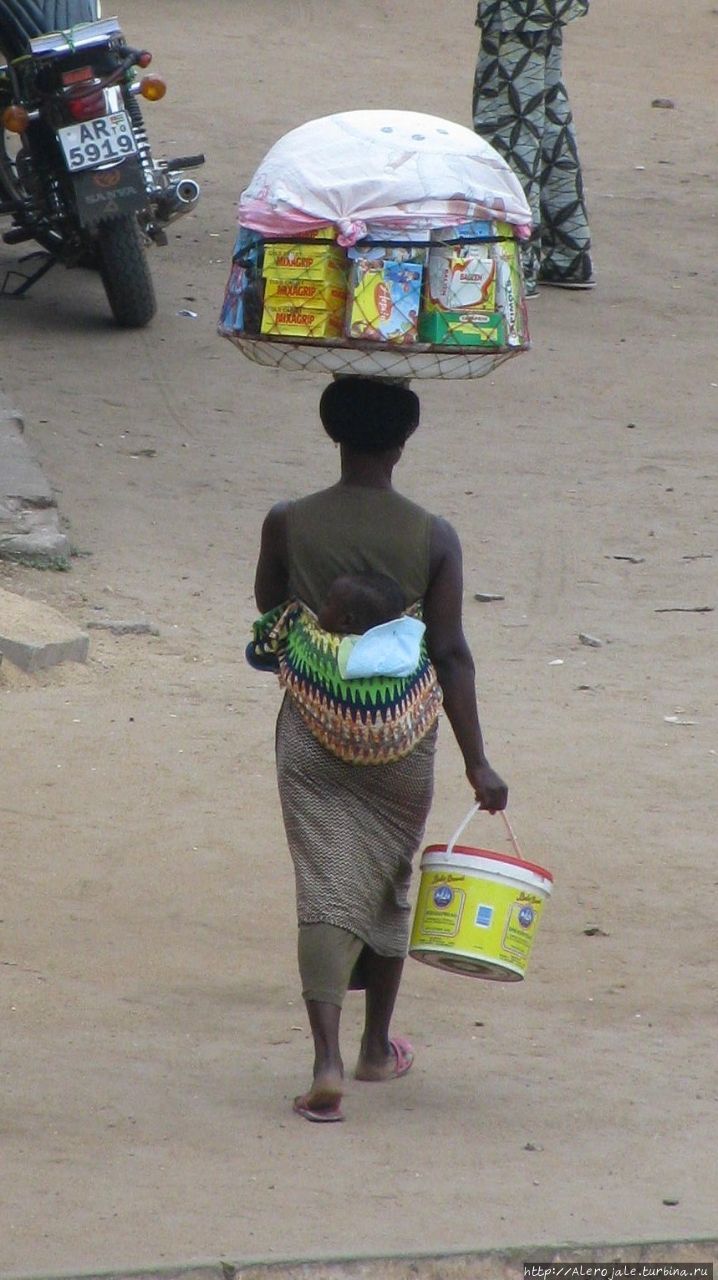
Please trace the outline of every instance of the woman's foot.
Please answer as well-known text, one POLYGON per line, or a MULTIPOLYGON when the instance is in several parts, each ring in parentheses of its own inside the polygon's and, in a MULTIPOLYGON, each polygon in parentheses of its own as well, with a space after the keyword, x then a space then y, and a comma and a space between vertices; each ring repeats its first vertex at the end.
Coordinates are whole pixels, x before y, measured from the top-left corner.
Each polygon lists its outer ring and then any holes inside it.
POLYGON ((398 1078, 406 1074, 413 1064, 415 1055, 413 1047, 408 1040, 402 1037, 389 1038, 389 1054, 370 1054, 363 1044, 355 1072, 355 1079, 366 1082, 381 1082, 398 1078))
POLYGON ((297 1096, 293 1101, 293 1111, 309 1121, 321 1123, 338 1122, 343 1121, 345 1117, 341 1105, 341 1094, 336 1095, 333 1100, 322 1098, 316 1099, 311 1092, 309 1094, 297 1096))
POLYGON ((341 1103, 343 1094, 343 1081, 340 1073, 331 1071, 316 1076, 310 1089, 306 1094, 294 1098, 293 1110, 307 1119, 317 1122, 339 1121, 344 1119, 341 1103))

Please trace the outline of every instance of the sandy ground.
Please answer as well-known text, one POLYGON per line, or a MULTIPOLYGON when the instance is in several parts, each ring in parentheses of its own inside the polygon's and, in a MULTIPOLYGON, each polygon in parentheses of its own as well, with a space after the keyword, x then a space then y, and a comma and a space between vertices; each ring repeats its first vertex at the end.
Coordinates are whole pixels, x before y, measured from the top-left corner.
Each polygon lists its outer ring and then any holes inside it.
MULTIPOLYGON (((207 150, 203 204, 152 257, 161 313, 148 333, 114 332, 96 280, 55 271, 23 303, 2 302, 2 390, 25 410, 28 434, 57 493, 79 555, 64 576, 0 566, 0 585, 60 608, 71 620, 147 618, 160 637, 92 635, 90 662, 32 678, 1 671, 3 880, 0 932, 3 1086, 0 1119, 0 1273, 63 1271, 186 1260, 483 1248, 527 1242, 708 1236, 716 1231, 715 935, 716 613, 683 611, 716 604, 716 481, 715 70, 718 12, 710 0, 595 0, 591 18, 568 29, 565 58, 589 192, 600 286, 592 296, 544 292, 530 308, 535 349, 478 383, 423 384, 423 424, 400 469, 403 491, 452 518, 466 547, 466 628, 474 646, 489 753, 511 784, 511 815, 528 856, 551 867, 557 880, 526 982, 506 989, 408 964, 396 1024, 418 1047, 413 1073, 384 1088, 349 1085, 346 1125, 314 1128, 291 1116, 290 1098, 307 1082, 310 1052, 295 972, 292 882, 276 802, 271 746, 277 689, 242 663, 259 522, 270 502, 331 481, 337 459, 315 419, 322 379, 255 368, 213 333, 231 253, 234 200, 269 144, 307 117, 382 103, 468 120, 476 37, 472 2, 416 3, 211 0, 154 4, 127 0, 119 7, 128 36, 153 48, 172 93, 146 114, 157 151, 207 150), (477 604, 475 591, 501 592, 504 603, 477 604), (600 649, 580 644, 580 631, 603 639, 600 649), (651 108, 655 97, 673 98, 675 110, 651 108)), ((471 799, 446 725, 428 839, 445 840, 471 799)), ((346 1009, 345 1052, 352 1063, 361 1016, 356 997, 346 1009)), ((502 847, 499 820, 481 819, 474 840, 502 847)))

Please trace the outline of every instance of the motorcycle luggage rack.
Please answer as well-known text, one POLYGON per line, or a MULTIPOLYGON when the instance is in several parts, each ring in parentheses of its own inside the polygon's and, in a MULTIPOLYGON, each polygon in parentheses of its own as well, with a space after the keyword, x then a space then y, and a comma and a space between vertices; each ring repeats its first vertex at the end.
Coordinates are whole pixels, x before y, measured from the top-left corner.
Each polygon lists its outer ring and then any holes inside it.
POLYGON ((74 53, 122 36, 122 32, 116 17, 103 20, 87 22, 68 29, 38 36, 28 41, 34 57, 52 56, 62 54, 74 53))
POLYGON ((0 297, 20 298, 26 294, 32 286, 36 283, 56 265, 57 259, 44 251, 37 251, 20 258, 20 264, 28 262, 35 258, 43 259, 41 263, 31 274, 13 269, 7 271, 0 287, 0 297), (22 282, 14 288, 8 287, 13 276, 19 278, 22 282))

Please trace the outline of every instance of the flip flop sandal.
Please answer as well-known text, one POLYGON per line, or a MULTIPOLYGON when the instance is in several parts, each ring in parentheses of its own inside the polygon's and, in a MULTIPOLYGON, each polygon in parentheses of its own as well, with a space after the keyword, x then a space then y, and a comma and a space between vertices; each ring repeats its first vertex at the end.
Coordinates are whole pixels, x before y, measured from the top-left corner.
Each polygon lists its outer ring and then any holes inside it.
POLYGON ((404 1076, 412 1067, 415 1057, 415 1051, 409 1040, 403 1037, 396 1037, 389 1040, 390 1047, 393 1052, 395 1059, 394 1068, 386 1075, 371 1079, 357 1074, 356 1079, 368 1083, 381 1083, 404 1076))
POLYGON ((309 1105, 308 1095, 300 1095, 293 1100, 293 1111, 307 1120, 316 1123, 325 1123, 340 1122, 344 1120, 345 1116, 341 1106, 341 1099, 324 1106, 309 1105))
POLYGON ((388 1078, 391 1079, 398 1078, 406 1074, 411 1068, 414 1062, 415 1054, 413 1047, 407 1039, 402 1037, 398 1037, 390 1040, 390 1046, 394 1053, 396 1060, 396 1065, 395 1069, 388 1078))

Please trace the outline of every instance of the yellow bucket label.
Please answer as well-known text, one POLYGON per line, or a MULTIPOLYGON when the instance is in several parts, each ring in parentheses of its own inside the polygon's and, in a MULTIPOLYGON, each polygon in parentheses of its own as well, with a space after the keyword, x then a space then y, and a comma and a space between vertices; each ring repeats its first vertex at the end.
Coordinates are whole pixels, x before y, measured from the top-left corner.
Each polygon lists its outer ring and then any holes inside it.
POLYGON ((475 875, 438 869, 422 872, 410 944, 410 951, 441 951, 496 964, 524 974, 544 904, 543 896, 517 884, 495 881, 475 875))
POLYGON ((425 905, 423 920, 423 928, 424 932, 442 940, 458 937, 461 925, 466 899, 463 889, 455 888, 447 882, 443 881, 436 885, 425 905))

